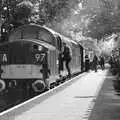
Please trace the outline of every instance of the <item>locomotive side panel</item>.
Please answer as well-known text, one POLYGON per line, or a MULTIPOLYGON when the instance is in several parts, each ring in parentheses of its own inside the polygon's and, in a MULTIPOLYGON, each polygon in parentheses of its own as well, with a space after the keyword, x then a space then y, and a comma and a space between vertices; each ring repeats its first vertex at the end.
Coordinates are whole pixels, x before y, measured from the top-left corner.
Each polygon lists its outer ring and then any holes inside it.
POLYGON ((50 70, 50 74, 51 72, 49 80, 51 84, 52 83, 56 81, 57 78, 58 80, 58 66, 57 62, 58 58, 58 52, 56 51, 49 51, 48 58, 48 62, 50 70))
POLYGON ((81 72, 81 60, 80 47, 78 45, 74 44, 73 43, 72 52, 72 62, 71 60, 72 67, 72 71, 75 72, 81 72))

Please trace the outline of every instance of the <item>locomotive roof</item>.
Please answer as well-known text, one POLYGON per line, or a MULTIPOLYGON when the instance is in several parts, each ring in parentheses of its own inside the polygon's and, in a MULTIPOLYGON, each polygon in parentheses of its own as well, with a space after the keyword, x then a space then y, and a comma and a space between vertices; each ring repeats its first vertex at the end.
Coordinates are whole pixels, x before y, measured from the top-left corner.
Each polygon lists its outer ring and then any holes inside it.
POLYGON ((11 32, 10 32, 8 40, 10 42, 22 40, 26 40, 27 42, 27 40, 32 42, 36 42, 38 44, 47 45, 48 49, 49 47, 51 48, 55 48, 55 41, 56 41, 54 36, 50 31, 39 25, 33 24, 26 24, 28 25, 23 25, 15 29, 11 32))
POLYGON ((43 27, 47 29, 55 35, 53 36, 60 36, 63 42, 67 42, 75 44, 79 44, 79 43, 69 38, 64 36, 57 32, 56 32, 50 28, 49 28, 45 26, 43 27))
POLYGON ((23 39, 21 40, 13 41, 9 41, 2 44, 1 43, 0 47, 4 46, 3 47, 6 45, 18 42, 19 43, 24 43, 22 42, 28 43, 32 43, 43 46, 44 47, 50 50, 54 50, 57 49, 53 46, 45 42, 41 41, 34 40, 32 39, 33 40, 28 39, 30 40, 23 39))

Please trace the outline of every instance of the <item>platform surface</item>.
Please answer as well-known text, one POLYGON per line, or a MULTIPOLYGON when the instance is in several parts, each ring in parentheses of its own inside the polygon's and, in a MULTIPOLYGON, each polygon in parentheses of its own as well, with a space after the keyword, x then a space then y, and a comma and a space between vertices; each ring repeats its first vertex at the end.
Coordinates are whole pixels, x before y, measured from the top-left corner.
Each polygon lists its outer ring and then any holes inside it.
POLYGON ((8 120, 88 120, 89 117, 95 103, 96 98, 103 83, 105 79, 107 73, 106 69, 105 71, 100 70, 97 72, 92 71, 88 73, 82 77, 78 76, 74 79, 77 79, 74 83, 66 87, 66 88, 51 96, 50 97, 39 104, 38 104, 31 109, 27 110, 28 111, 21 113, 23 114, 18 115, 10 116, 12 117, 8 120))
POLYGON ((108 73, 107 77, 106 75, 106 80, 105 80, 97 98, 94 106, 89 118, 89 120, 120 120, 120 93, 119 96, 118 96, 113 87, 113 83, 112 81, 116 78, 110 73, 108 73))

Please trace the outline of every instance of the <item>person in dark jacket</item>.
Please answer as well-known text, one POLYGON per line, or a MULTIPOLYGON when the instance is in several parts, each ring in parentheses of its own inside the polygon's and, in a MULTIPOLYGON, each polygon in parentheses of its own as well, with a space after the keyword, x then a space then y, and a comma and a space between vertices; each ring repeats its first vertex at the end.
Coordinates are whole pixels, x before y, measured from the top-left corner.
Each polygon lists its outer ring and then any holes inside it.
POLYGON ((96 73, 97 71, 98 58, 96 55, 94 55, 93 60, 93 68, 95 71, 96 73))
POLYGON ((100 56, 100 65, 102 70, 104 70, 105 66, 104 67, 105 61, 103 56, 100 56))
POLYGON ((109 62, 111 69, 114 67, 114 63, 115 61, 113 56, 111 56, 109 60, 109 62))
POLYGON ((71 76, 71 72, 69 64, 72 58, 71 51, 71 49, 65 44, 67 43, 63 43, 63 47, 64 47, 63 51, 62 55, 63 53, 63 60, 65 63, 66 68, 68 72, 68 76, 71 76))
POLYGON ((90 61, 87 54, 85 57, 85 71, 87 72, 89 69, 90 63, 90 61))

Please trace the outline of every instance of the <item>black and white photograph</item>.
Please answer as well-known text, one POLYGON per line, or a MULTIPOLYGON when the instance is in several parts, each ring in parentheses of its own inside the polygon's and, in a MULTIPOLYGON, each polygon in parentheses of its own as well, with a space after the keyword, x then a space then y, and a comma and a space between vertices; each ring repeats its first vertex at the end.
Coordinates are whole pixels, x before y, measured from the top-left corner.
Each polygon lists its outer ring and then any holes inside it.
POLYGON ((0 120, 120 120, 120 0, 0 0, 0 120))

